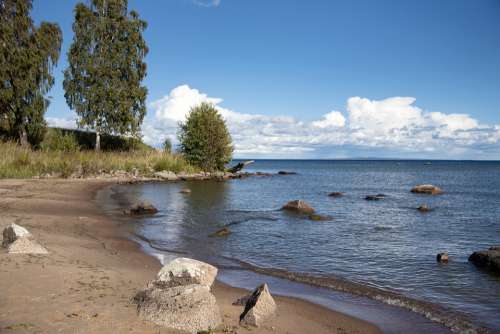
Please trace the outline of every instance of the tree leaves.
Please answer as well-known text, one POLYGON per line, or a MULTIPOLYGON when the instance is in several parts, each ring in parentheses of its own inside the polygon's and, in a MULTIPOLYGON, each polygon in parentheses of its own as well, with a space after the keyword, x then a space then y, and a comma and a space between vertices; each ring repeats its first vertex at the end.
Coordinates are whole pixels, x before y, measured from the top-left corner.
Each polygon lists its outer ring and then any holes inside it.
POLYGON ((35 27, 30 15, 32 0, 0 0, 0 115, 7 124, 11 135, 17 135, 23 145, 28 145, 28 140, 35 145, 43 135, 45 124, 43 116, 50 101, 44 97, 54 83, 54 79, 51 73, 59 57, 62 40, 62 34, 58 24, 42 22, 39 28, 35 27))
POLYGON ((224 121, 213 105, 207 103, 204 103, 191 109, 185 123, 181 123, 179 132, 180 150, 189 162, 201 168, 206 171, 223 170, 226 164, 231 160, 233 149, 231 137, 224 121))
POLYGON ((127 0, 92 0, 89 6, 80 3, 75 6, 75 20, 73 25, 74 39, 68 54, 69 65, 64 74, 65 78, 63 84, 68 105, 75 110, 79 117, 79 125, 104 133, 138 135, 146 110, 145 101, 148 89, 140 85, 146 74, 146 65, 143 61, 148 49, 142 35, 147 23, 139 19, 138 13, 133 11, 127 14, 127 0))

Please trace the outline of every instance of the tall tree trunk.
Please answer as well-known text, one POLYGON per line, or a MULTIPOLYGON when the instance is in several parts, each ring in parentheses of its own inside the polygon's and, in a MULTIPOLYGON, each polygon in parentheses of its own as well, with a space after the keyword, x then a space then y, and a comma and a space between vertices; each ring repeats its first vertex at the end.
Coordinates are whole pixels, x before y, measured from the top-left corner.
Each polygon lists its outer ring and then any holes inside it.
POLYGON ((100 131, 98 130, 96 130, 96 135, 95 150, 96 152, 100 152, 101 147, 100 142, 100 131))
POLYGON ((28 135, 25 126, 23 125, 19 131, 19 138, 21 146, 26 148, 30 146, 28 139, 28 135))

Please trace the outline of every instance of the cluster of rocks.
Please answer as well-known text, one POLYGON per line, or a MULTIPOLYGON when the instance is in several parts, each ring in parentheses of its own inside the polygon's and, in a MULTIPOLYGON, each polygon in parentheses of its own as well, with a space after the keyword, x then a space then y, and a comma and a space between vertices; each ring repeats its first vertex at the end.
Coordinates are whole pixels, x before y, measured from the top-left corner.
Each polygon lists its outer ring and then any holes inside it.
MULTIPOLYGON (((475 251, 469 256, 468 260, 478 267, 490 270, 494 272, 500 273, 500 247, 491 247, 487 250, 475 251)), ((436 261, 442 263, 448 263, 450 259, 447 252, 437 253, 436 261)))
POLYGON ((8 253, 15 254, 48 254, 48 251, 41 245, 37 242, 33 236, 28 230, 21 226, 14 223, 12 223, 3 229, 3 239, 2 246, 7 249, 8 253))
POLYGON ((238 179, 253 176, 269 176, 273 175, 269 173, 259 172, 252 173, 248 172, 221 172, 223 171, 212 172, 184 173, 186 172, 175 173, 171 171, 160 171, 153 174, 156 179, 167 181, 180 181, 203 180, 221 180, 238 179))
MULTIPOLYGON (((211 292, 211 287, 217 274, 217 268, 209 264, 189 258, 177 258, 166 265, 161 269, 154 280, 148 283, 145 289, 136 294, 134 301, 137 305, 139 316, 156 324, 171 329, 194 333, 213 330, 219 326, 222 322, 220 310, 215 297, 211 292)), ((245 308, 240 317, 240 324, 259 326, 273 316, 276 310, 276 306, 265 283, 256 289, 245 301, 245 308)))

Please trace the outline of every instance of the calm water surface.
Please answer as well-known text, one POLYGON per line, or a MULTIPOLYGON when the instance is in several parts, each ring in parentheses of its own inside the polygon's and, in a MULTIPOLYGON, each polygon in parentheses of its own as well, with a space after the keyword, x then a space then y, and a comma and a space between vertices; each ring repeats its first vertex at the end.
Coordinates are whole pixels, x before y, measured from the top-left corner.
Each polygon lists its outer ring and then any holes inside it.
MULTIPOLYGON (((454 162, 434 161, 430 164, 420 161, 266 161, 255 162, 251 169, 275 173, 280 170, 296 171, 298 175, 258 177, 222 182, 186 182, 129 186, 123 191, 130 197, 148 199, 161 210, 158 216, 138 220, 136 233, 157 249, 188 254, 226 266, 226 280, 237 282, 243 275, 229 269, 239 266, 274 269, 321 278, 358 283, 371 291, 388 291, 400 296, 441 306, 466 316, 474 323, 489 328, 491 332, 500 332, 500 276, 478 269, 466 260, 473 251, 500 244, 500 162, 454 162), (302 198, 314 207, 318 213, 331 216, 332 220, 319 222, 288 214, 279 209, 286 201, 302 198), (413 185, 431 183, 442 187, 446 194, 438 196, 418 195, 408 192, 413 185), (212 238, 208 235, 225 226, 229 226, 233 233, 228 238, 212 238), (451 262, 444 265, 436 262, 435 255, 446 250, 450 255, 451 262), (382 201, 364 201, 366 194, 387 194, 382 201), (434 209, 425 215, 415 209, 423 203, 434 209), (337 198, 328 197, 328 192, 343 191, 345 196, 337 198), (178 192, 183 187, 189 187, 193 192, 187 196, 178 192)), ((391 295, 384 302, 398 304, 391 295)))

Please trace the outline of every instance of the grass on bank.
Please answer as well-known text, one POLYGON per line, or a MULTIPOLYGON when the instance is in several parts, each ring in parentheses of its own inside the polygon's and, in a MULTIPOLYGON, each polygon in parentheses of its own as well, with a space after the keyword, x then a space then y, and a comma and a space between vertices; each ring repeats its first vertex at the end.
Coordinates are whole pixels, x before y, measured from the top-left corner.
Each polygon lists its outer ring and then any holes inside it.
POLYGON ((37 150, 24 148, 13 142, 0 142, 0 178, 28 178, 50 174, 66 178, 74 174, 84 176, 91 176, 106 172, 121 170, 131 172, 136 168, 141 175, 151 175, 156 171, 168 170, 175 172, 195 172, 199 170, 188 164, 181 156, 151 149, 147 150, 97 152, 90 150, 78 150, 68 138, 63 138, 61 146, 56 150, 47 147, 37 150))

